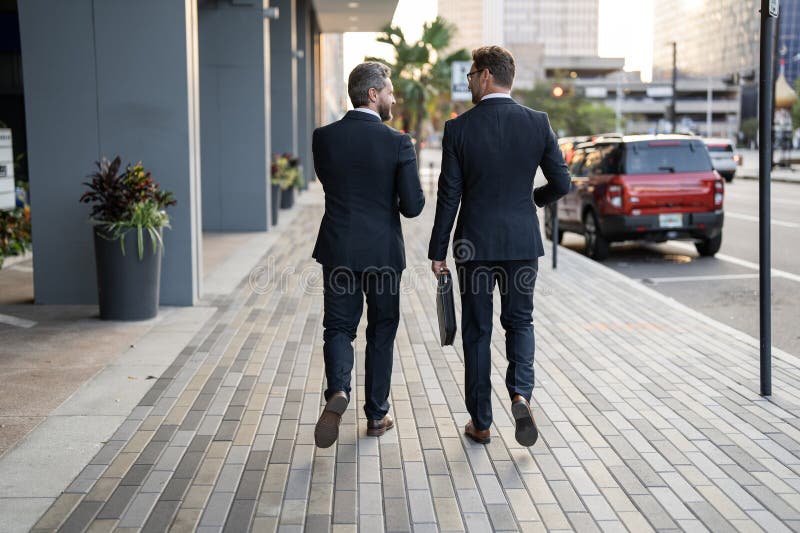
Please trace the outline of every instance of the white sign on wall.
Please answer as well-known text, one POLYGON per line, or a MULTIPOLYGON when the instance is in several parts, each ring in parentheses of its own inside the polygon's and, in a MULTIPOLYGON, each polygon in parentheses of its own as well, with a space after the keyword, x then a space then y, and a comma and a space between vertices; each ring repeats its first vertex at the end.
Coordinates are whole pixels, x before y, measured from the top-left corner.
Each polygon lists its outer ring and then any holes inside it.
POLYGON ((11 129, 0 129, 0 210, 12 209, 16 206, 15 197, 14 162, 12 144, 11 129))
POLYGON ((452 70, 451 79, 451 101, 471 101, 472 97, 471 93, 468 88, 468 84, 466 76, 469 73, 472 62, 468 61, 454 61, 451 65, 452 70))

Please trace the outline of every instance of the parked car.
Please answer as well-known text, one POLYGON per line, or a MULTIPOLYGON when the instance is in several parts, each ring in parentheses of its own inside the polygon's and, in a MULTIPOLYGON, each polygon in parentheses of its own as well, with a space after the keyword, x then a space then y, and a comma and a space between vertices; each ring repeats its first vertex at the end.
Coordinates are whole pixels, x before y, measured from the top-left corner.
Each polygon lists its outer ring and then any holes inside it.
POLYGON ((704 138, 703 140, 709 152, 715 170, 728 182, 732 182, 734 178, 738 166, 742 164, 741 156, 736 152, 734 144, 730 140, 723 138, 704 138))
MULTIPOLYGON (((660 242, 670 239, 693 240, 700 256, 713 256, 720 248, 722 239, 724 182, 713 166, 708 152, 701 139, 688 135, 633 135, 629 136, 600 137, 576 146, 569 166, 572 177, 571 191, 557 203, 559 226, 557 238, 560 243, 566 230, 582 234, 586 237, 585 255, 601 261, 608 256, 610 242, 634 240, 660 242)), ((552 240, 552 205, 546 210, 545 233, 552 240)))
POLYGON ((574 151, 574 147, 578 144, 590 140, 590 137, 586 136, 575 136, 573 137, 563 137, 558 140, 559 147, 564 157, 567 164, 570 164, 574 151))

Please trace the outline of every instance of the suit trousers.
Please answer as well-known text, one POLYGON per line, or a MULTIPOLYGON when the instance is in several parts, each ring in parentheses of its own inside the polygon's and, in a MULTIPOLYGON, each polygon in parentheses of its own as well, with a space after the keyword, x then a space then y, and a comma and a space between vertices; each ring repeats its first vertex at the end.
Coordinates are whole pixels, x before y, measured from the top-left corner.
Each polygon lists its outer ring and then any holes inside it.
POLYGON ((401 271, 379 269, 363 272, 354 272, 345 268, 332 268, 323 266, 324 289, 323 348, 327 386, 325 393, 326 401, 336 391, 344 391, 349 399, 351 388, 351 375, 354 364, 353 343, 362 313, 365 297, 367 304, 366 349, 364 370, 365 378, 365 395, 364 412, 369 420, 381 420, 389 410, 388 398, 390 389, 393 358, 393 346, 399 322, 399 304, 401 271))
POLYGON ((533 325, 533 296, 538 269, 538 259, 526 260, 494 261, 470 261, 457 264, 462 306, 462 333, 465 367, 465 394, 466 406, 478 431, 488 429, 492 424, 491 389, 491 343, 493 316, 493 294, 496 282, 500 290, 501 306, 500 321, 505 331, 505 346, 508 363, 505 382, 509 397, 519 394, 530 401, 534 383, 534 355, 535 347, 533 325))

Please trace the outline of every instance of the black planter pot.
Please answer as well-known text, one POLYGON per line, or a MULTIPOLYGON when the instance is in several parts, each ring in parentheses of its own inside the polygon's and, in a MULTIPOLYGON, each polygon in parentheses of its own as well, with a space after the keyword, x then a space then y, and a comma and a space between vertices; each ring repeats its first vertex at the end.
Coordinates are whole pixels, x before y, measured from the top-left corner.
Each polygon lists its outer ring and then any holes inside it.
POLYGON ((290 188, 283 190, 281 194, 281 209, 287 209, 293 207, 294 203, 294 187, 290 187, 290 188))
POLYGON ((274 185, 274 183, 271 187, 271 222, 272 226, 276 226, 278 223, 279 208, 281 203, 282 191, 279 185, 274 185))
POLYGON ((106 235, 103 229, 95 227, 94 236, 100 317, 104 320, 119 320, 128 321, 149 319, 157 316, 159 296, 162 247, 157 245, 156 253, 153 253, 153 245, 149 232, 143 230, 143 258, 139 261, 136 232, 132 230, 127 232, 124 239, 125 251, 123 255, 119 240, 109 240, 100 235, 106 235))

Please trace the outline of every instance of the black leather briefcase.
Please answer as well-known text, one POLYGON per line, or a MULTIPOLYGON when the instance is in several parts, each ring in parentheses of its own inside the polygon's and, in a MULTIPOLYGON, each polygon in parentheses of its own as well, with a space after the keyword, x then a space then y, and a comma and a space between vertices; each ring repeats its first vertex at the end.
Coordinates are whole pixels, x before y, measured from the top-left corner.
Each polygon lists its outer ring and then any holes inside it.
POLYGON ((439 325, 441 346, 452 345, 457 331, 454 302, 453 287, 453 280, 450 271, 446 268, 441 270, 438 276, 437 293, 436 291, 437 312, 439 325))

